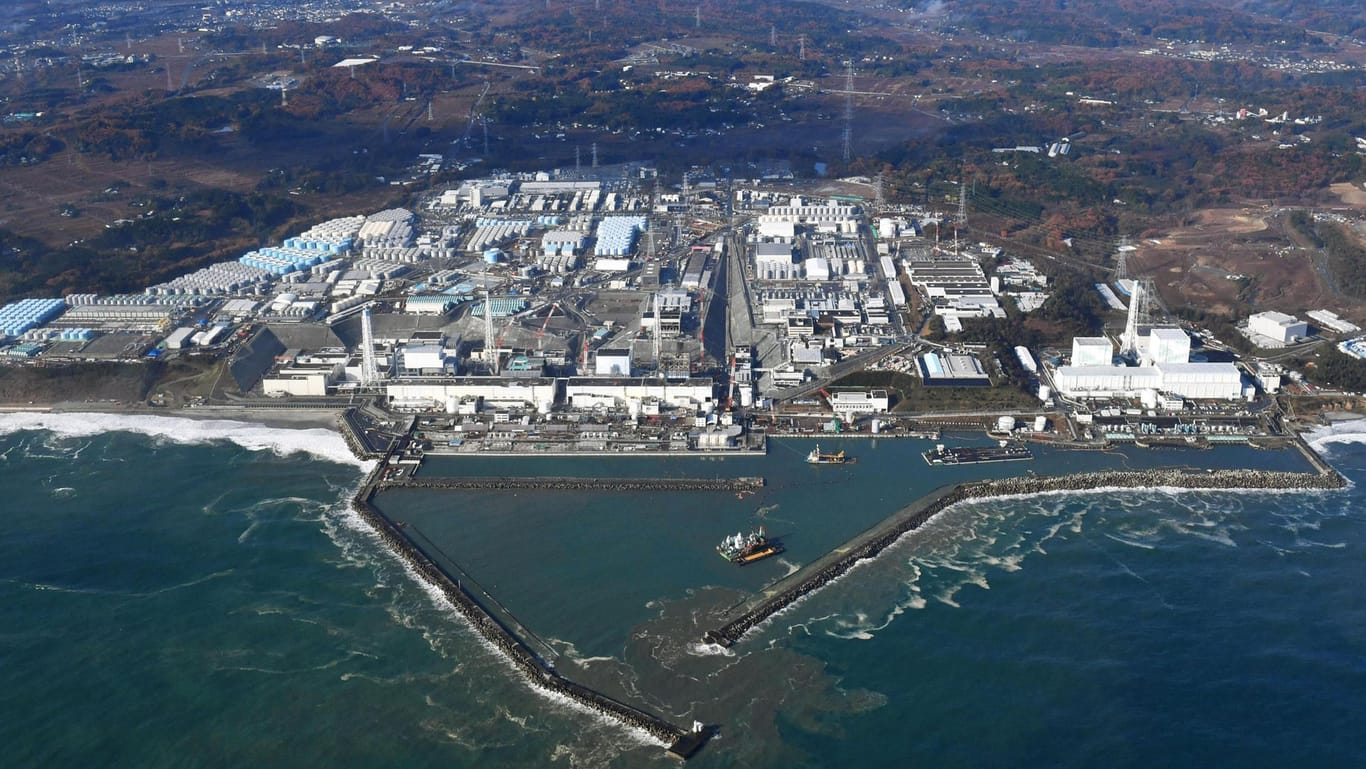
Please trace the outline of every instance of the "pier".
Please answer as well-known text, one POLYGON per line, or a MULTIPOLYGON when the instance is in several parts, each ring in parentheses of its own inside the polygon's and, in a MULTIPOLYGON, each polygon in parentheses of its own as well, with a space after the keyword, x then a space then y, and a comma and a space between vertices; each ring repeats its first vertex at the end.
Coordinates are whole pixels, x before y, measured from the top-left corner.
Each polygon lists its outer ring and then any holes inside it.
POLYGON ((524 490, 528 489, 561 490, 638 491, 722 491, 733 492, 758 490, 764 487, 765 479, 761 477, 710 478, 606 478, 584 477, 514 477, 510 476, 488 477, 415 477, 407 474, 394 478, 382 478, 376 482, 376 490, 400 488, 473 490, 524 490))
POLYGON ((1300 440, 1299 446, 1318 472, 1246 470, 1214 470, 1203 472, 1175 469, 1136 471, 1108 471, 1050 477, 1027 476, 965 483, 939 488, 773 585, 739 607, 739 615, 729 623, 704 633, 703 642, 729 647, 738 642, 748 631, 804 596, 817 591, 852 568, 859 561, 875 557, 906 533, 918 528, 935 515, 957 502, 994 497, 1111 488, 1165 488, 1247 490, 1251 489, 1288 490, 1337 489, 1346 485, 1346 480, 1300 440))
MULTIPOLYGON (((389 465, 382 461, 372 472, 353 500, 353 508, 371 526, 390 549, 443 594, 476 632, 501 652, 524 676, 529 683, 550 693, 563 696, 582 706, 649 734, 666 746, 669 755, 682 759, 688 759, 703 746, 712 734, 711 729, 687 730, 658 716, 622 702, 563 677, 525 641, 487 609, 463 583, 443 568, 407 535, 400 524, 389 519, 372 504, 375 494, 382 488, 381 479, 389 465)), ((569 479, 577 481, 598 479, 569 479)))

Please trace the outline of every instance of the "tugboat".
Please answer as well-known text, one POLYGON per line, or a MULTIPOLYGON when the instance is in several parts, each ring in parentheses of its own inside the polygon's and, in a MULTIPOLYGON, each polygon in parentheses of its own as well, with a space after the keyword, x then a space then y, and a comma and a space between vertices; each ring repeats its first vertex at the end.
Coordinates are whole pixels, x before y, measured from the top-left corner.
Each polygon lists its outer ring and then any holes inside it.
POLYGON ((761 526, 747 535, 738 532, 734 535, 725 538, 717 547, 718 555, 733 563, 742 565, 781 553, 784 549, 782 545, 776 541, 769 540, 766 536, 764 528, 761 526))
POLYGON ((809 464, 845 464, 851 461, 842 450, 834 454, 824 454, 820 452, 818 443, 813 450, 807 455, 806 462, 809 464))

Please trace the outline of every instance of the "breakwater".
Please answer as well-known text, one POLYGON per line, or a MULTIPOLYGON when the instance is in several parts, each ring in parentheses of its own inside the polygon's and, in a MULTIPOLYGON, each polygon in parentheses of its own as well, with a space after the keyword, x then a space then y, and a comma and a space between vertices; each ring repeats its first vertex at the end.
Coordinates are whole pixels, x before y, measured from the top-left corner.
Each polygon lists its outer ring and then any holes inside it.
POLYGON ((702 746, 710 732, 688 731, 659 717, 619 701, 565 678, 482 605, 464 585, 433 560, 403 532, 402 525, 386 517, 372 503, 386 466, 382 464, 373 471, 353 500, 353 508, 371 526, 390 549, 442 593, 479 634, 502 653, 524 676, 529 683, 547 692, 565 697, 593 711, 617 720, 630 727, 644 731, 667 746, 671 755, 686 758, 702 746))
POLYGON ((741 612, 733 621, 703 634, 704 642, 729 647, 739 641, 749 630, 801 598, 826 586, 860 561, 873 558, 909 531, 915 530, 939 512, 959 502, 994 497, 1113 488, 1165 488, 1245 490, 1263 489, 1301 491, 1343 488, 1347 481, 1300 441, 1301 449, 1319 471, 1314 473, 1255 470, 1204 470, 1162 469, 1138 471, 1108 471, 1048 477, 1030 476, 970 482, 939 488, 760 593, 737 610, 741 612))
POLYGON ((583 477, 514 477, 510 476, 490 477, 405 477, 382 479, 377 482, 377 489, 405 488, 479 490, 513 490, 530 489, 563 490, 638 491, 749 491, 761 489, 765 484, 763 477, 711 478, 605 478, 583 477))

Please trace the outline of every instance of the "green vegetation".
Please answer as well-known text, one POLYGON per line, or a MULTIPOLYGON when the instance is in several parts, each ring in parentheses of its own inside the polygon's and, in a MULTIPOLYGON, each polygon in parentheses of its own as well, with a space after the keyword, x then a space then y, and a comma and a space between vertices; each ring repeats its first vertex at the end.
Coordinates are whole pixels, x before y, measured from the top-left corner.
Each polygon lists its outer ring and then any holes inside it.
POLYGON ((1331 346, 1324 346, 1318 356, 1311 361, 1302 364, 1300 369, 1307 380, 1318 385, 1340 389, 1349 392, 1366 392, 1366 361, 1350 356, 1331 346))
POLYGON ((4 246, 0 261, 0 295, 39 294, 57 296, 75 292, 115 293, 138 290, 219 259, 234 258, 243 250, 284 234, 278 230, 300 212, 290 199, 256 193, 246 195, 217 190, 204 190, 176 198, 156 198, 145 201, 138 217, 103 231, 98 237, 72 247, 49 249, 34 241, 0 233, 0 243, 4 246))

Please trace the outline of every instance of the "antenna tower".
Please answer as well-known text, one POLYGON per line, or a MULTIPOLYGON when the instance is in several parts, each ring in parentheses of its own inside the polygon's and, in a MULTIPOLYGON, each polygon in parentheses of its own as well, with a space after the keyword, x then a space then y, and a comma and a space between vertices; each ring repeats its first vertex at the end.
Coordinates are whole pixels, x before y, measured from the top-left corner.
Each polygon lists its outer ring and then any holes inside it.
POLYGON ((701 7, 700 5, 696 7, 695 14, 695 27, 700 29, 701 25, 701 7))
POLYGON ((575 169, 578 173, 581 169, 581 147, 575 145, 575 169))
POLYGON ((596 169, 598 166, 598 146, 597 142, 593 142, 591 146, 592 168, 596 169))
POLYGON ((362 312, 362 385, 367 387, 372 385, 379 379, 377 363, 374 352, 374 341, 370 308, 366 307, 362 312))
POLYGON ((799 61, 806 61, 805 42, 805 34, 799 36, 799 61))
POLYGON ((885 207, 884 185, 884 181, 882 173, 878 173, 875 178, 875 205, 880 210, 885 207))
POLYGON ((843 139, 843 160, 846 164, 850 161, 852 153, 853 94, 853 60, 845 60, 846 69, 845 88, 846 94, 843 139))
POLYGON ((958 210, 956 217, 956 223, 960 225, 965 225, 967 221, 967 201, 966 186, 965 182, 960 180, 960 190, 958 210))
POLYGON ((770 32, 770 48, 776 48, 776 25, 771 25, 770 32))
POLYGON ((429 101, 427 105, 427 120, 430 122, 434 120, 433 107, 432 101, 429 101))

